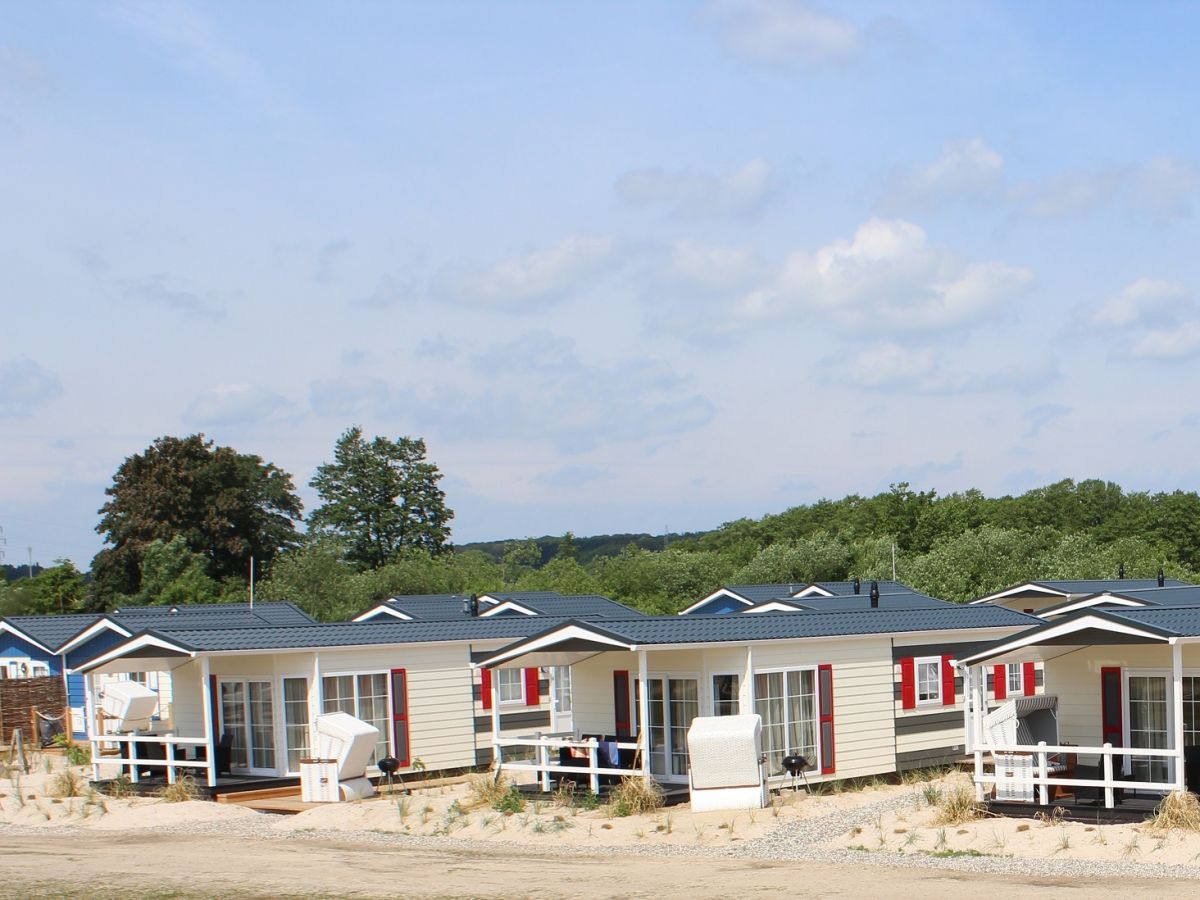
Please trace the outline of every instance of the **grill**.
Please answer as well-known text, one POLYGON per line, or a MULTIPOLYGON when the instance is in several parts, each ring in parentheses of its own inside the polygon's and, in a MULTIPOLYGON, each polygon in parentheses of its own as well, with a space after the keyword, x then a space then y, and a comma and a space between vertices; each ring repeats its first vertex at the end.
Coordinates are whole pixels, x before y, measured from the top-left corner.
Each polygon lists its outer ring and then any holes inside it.
POLYGON ((389 794, 394 793, 393 778, 397 779, 403 788, 403 794, 411 794, 411 790, 405 785, 402 778, 396 774, 401 767, 398 759, 391 756, 378 759, 377 766, 381 773, 385 776, 387 781, 389 794))
POLYGON ((797 791, 797 785, 796 781, 797 777, 803 778, 806 788, 808 787, 806 771, 810 764, 804 756, 796 754, 789 754, 782 759, 782 765, 787 774, 791 775, 793 792, 797 791))

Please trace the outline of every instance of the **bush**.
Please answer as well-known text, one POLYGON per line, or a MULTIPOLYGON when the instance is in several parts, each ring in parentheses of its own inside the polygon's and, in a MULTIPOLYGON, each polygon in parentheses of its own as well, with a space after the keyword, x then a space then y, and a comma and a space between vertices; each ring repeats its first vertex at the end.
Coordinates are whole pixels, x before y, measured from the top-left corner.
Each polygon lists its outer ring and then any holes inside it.
POLYGON ((651 812, 663 807, 665 799, 662 790, 655 781, 638 776, 624 776, 617 787, 613 789, 609 796, 609 803, 613 815, 620 817, 651 812))
POLYGON ((977 800, 972 786, 960 783, 943 791, 937 806, 939 811, 936 820, 938 824, 949 825, 961 824, 978 818, 984 811, 984 804, 977 800))
POLYGON ((50 790, 53 797, 66 798, 79 797, 83 795, 87 786, 86 779, 78 773, 71 769, 66 769, 54 775, 50 782, 50 790))
POLYGON ((471 779, 468 786, 472 799, 472 807, 483 806, 494 808, 510 792, 511 782, 504 782, 500 781, 490 774, 482 774, 471 779))
POLYGON ((157 792, 157 796, 166 802, 184 802, 197 799, 199 795, 195 779, 191 774, 180 776, 175 783, 162 788, 157 792))
POLYGON ((495 800, 492 804, 492 808, 498 812, 509 815, 524 811, 526 807, 526 800, 517 787, 515 783, 510 783, 506 792, 495 800))
POLYGON ((1200 801, 1195 794, 1188 792, 1172 792, 1164 798, 1149 821, 1150 827, 1159 830, 1173 830, 1200 831, 1200 801))
POLYGON ((72 766, 81 766, 90 764, 92 760, 91 748, 89 744, 77 743, 71 743, 66 745, 65 750, 65 754, 68 764, 72 766))

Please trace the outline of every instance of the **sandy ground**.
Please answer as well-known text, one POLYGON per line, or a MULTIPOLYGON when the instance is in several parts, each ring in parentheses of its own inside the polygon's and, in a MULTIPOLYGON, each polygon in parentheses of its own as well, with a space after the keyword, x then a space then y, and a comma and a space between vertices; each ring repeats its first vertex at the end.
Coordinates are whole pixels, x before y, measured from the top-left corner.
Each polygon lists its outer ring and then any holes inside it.
MULTIPOLYGON (((1113 861, 1192 865, 1200 864, 1200 832, 1159 831, 1146 824, 1092 824, 1061 821, 1050 815, 1035 819, 988 817, 959 824, 941 822, 941 810, 928 802, 923 786, 913 790, 912 802, 897 810, 878 815, 837 836, 829 845, 868 852, 897 853, 938 853, 946 855, 979 855, 1033 859, 1113 861)), ((955 776, 929 783, 931 789, 945 793, 959 789, 970 790, 970 780, 955 776)))
POLYGON ((389 844, 368 846, 300 838, 261 844, 213 836, 177 835, 140 831, 113 841, 91 833, 62 846, 46 834, 5 837, 0 859, 0 897, 75 896, 112 900, 140 897, 376 897, 453 898, 468 897, 545 898, 708 898, 788 896, 813 897, 912 896, 961 899, 964 895, 1042 898, 1070 893, 1103 899, 1135 896, 1194 897, 1195 883, 1130 879, 1053 880, 981 874, 689 857, 651 857, 614 853, 565 856, 504 848, 470 851, 448 847, 444 850, 389 844))

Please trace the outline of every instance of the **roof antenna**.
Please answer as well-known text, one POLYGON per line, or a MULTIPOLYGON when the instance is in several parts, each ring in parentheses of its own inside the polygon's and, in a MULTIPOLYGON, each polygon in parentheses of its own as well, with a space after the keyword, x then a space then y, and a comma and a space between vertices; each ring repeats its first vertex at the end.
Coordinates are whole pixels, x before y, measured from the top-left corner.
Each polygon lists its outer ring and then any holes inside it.
POLYGON ((1123 580, 1126 578, 1126 568, 1123 562, 1119 564, 1118 575, 1118 579, 1123 580))
POLYGON ((1157 577, 1157 586, 1161 588, 1165 586, 1165 579, 1164 570, 1161 565, 1158 570, 1157 577))

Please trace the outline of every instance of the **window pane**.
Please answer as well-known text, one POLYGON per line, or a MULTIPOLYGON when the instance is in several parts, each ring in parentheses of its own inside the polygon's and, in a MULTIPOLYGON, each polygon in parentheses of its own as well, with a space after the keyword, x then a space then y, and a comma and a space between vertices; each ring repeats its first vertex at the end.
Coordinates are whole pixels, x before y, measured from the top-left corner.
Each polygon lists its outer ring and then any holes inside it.
POLYGON ((299 772, 299 759, 308 755, 309 749, 308 678, 283 678, 285 735, 287 754, 287 768, 289 772, 299 772))
POLYGON ((739 676, 735 674, 713 675, 713 714, 719 716, 736 715, 739 711, 739 676))
POLYGON ((271 682, 253 681, 248 683, 248 692, 250 715, 251 755, 252 767, 258 769, 275 769, 274 728, 271 682))

